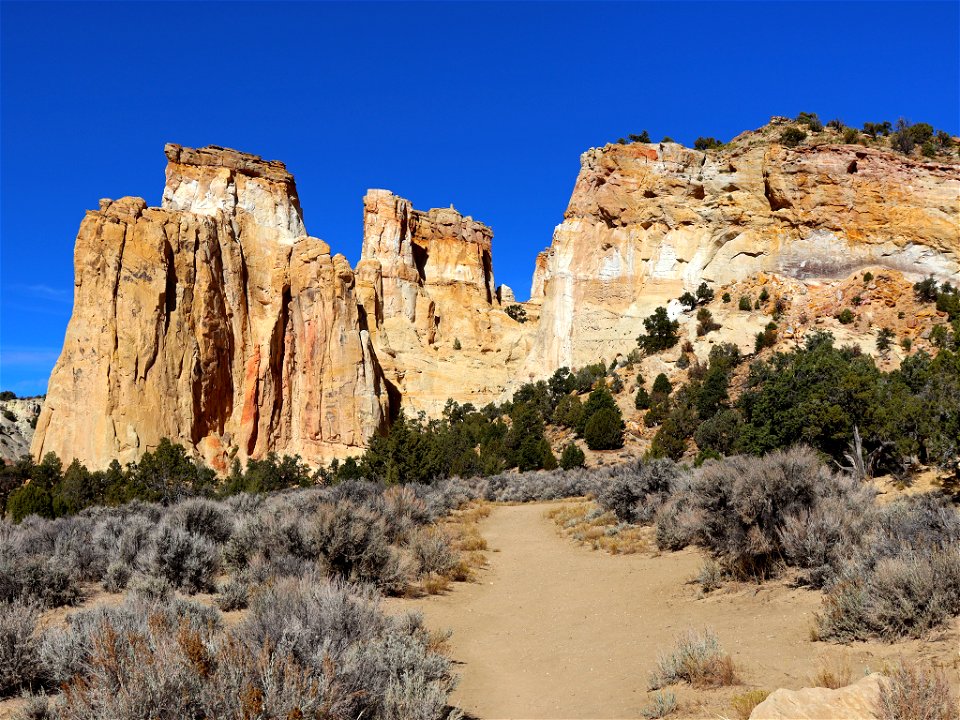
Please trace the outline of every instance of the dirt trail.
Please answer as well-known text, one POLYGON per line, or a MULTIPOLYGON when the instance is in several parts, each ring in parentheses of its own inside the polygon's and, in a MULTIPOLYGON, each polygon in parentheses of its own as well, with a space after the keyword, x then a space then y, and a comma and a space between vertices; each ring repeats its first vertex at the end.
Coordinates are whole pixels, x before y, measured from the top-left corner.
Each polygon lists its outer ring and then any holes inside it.
MULTIPOLYGON (((712 627, 734 659, 747 686, 767 688, 808 686, 821 657, 847 657, 855 680, 866 668, 879 669, 885 660, 900 654, 936 657, 956 669, 957 626, 935 642, 888 645, 861 642, 852 648, 810 641, 811 620, 821 601, 818 593, 772 584, 699 597, 697 587, 687 583, 703 563, 700 555, 692 550, 662 555, 613 556, 583 548, 558 535, 556 526, 544 516, 548 504, 497 506, 480 528, 489 545, 489 564, 477 583, 459 584, 443 596, 391 603, 391 607, 422 608, 430 627, 453 629, 450 649, 462 679, 452 701, 477 718, 638 718, 649 700, 645 684, 660 652, 672 646, 677 633, 688 628, 712 627)), ((675 690, 684 717, 731 717, 730 698, 745 687, 700 691, 678 686, 675 690)))

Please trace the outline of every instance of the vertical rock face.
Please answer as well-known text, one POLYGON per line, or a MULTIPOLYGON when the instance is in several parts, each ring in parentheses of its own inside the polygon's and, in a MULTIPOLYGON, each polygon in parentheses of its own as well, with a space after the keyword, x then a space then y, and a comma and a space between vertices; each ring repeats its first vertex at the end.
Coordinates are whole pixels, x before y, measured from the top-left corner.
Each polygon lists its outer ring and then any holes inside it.
POLYGON ((450 208, 418 211, 407 201, 385 190, 370 190, 364 198, 364 234, 362 254, 357 267, 357 284, 364 320, 380 353, 386 376, 407 410, 437 414, 449 398, 481 405, 498 398, 514 379, 520 361, 529 348, 523 328, 502 311, 501 301, 495 290, 491 255, 492 231, 485 225, 450 208))
POLYGON ((547 377, 560 366, 577 367, 632 350, 648 313, 704 281, 719 286, 766 272, 799 278, 841 276, 865 264, 954 280, 960 275, 960 165, 953 159, 918 161, 881 149, 825 141, 790 149, 779 144, 779 120, 706 154, 673 143, 613 145, 585 152, 569 206, 549 248, 537 257, 525 324, 503 312, 515 300, 509 288, 494 286, 490 228, 450 208, 420 211, 387 190, 370 190, 363 200, 363 251, 356 269, 306 232, 293 178, 282 164, 214 146, 197 150, 170 145, 162 207, 151 208, 140 198, 101 201, 101 209, 87 213, 76 240, 74 311, 30 449, 37 458, 50 451, 95 467, 134 460, 165 436, 191 447, 217 467, 272 451, 301 455, 312 463, 356 453, 400 410, 438 415, 449 398, 482 407, 524 382, 547 377))
POLYGON ((261 456, 272 449, 321 459, 357 450, 386 422, 389 406, 381 372, 368 335, 361 330, 353 273, 343 256, 331 257, 328 245, 305 234, 293 179, 281 164, 214 147, 197 151, 167 145, 167 179, 162 208, 150 208, 139 198, 102 201, 100 210, 88 212, 76 240, 74 310, 31 448, 38 457, 50 451, 100 468, 112 459, 133 460, 167 436, 195 449, 221 469, 231 457, 261 456))
POLYGON ((613 145, 583 153, 579 175, 563 223, 556 228, 551 247, 538 258, 531 297, 542 302, 541 320, 528 366, 551 370, 562 365, 577 366, 633 348, 644 318, 656 307, 705 282, 728 283, 763 271, 799 277, 837 277, 865 265, 884 265, 902 271, 955 279, 960 271, 960 223, 957 198, 960 193, 960 169, 955 162, 922 162, 880 149, 832 144, 790 149, 777 144, 773 125, 741 135, 722 150, 703 153, 673 143, 613 145))

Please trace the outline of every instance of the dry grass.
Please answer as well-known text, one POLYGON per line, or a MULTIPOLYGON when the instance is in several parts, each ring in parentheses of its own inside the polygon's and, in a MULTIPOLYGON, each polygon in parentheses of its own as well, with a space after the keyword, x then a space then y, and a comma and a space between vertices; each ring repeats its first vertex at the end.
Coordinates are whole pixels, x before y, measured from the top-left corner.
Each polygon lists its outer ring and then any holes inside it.
POLYGON ((769 696, 770 691, 758 689, 736 695, 732 698, 731 703, 735 716, 739 720, 748 720, 755 707, 765 700, 769 696))
POLYGON ((604 511, 595 501, 583 499, 563 503, 547 512, 546 516, 557 524, 562 535, 594 550, 603 550, 612 554, 633 554, 650 549, 650 528, 635 526, 619 522, 615 514, 610 511, 604 511))
POLYGON ((730 686, 740 683, 732 657, 724 651, 716 635, 710 629, 699 632, 689 630, 677 638, 676 647, 670 652, 659 655, 657 668, 650 677, 649 688, 655 690, 674 683, 685 682, 699 688, 730 686))
POLYGON ((919 664, 908 665, 902 659, 896 667, 885 672, 887 679, 882 683, 876 709, 877 717, 881 720, 960 720, 960 709, 951 694, 949 681, 943 669, 929 664, 919 664))
POLYGON ((451 582, 451 578, 445 575, 430 573, 421 579, 419 584, 423 592, 429 595, 435 595, 440 594, 449 589, 451 582))
POLYGON ((848 658, 836 658, 830 659, 822 656, 817 670, 811 679, 813 687, 822 687, 832 689, 837 689, 851 685, 852 671, 848 658))
POLYGON ((468 582, 476 579, 476 571, 486 566, 487 562, 484 552, 488 546, 479 529, 479 522, 490 514, 490 507, 486 502, 474 500, 469 502, 438 521, 429 531, 443 534, 458 558, 449 570, 427 573, 416 582, 408 585, 403 595, 408 598, 417 598, 426 595, 437 595, 446 592, 453 582, 468 582))

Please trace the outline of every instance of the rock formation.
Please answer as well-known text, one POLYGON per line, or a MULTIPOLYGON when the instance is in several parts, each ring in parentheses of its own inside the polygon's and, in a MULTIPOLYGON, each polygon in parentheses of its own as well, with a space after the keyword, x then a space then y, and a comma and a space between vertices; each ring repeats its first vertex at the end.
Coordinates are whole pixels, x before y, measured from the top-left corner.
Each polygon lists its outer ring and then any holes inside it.
POLYGON ((36 423, 43 404, 43 397, 24 398, 0 399, 0 462, 7 461, 14 462, 29 453, 36 423))
POLYGON ((530 348, 522 325, 506 316, 494 283, 491 252, 492 230, 451 208, 417 212, 408 201, 383 190, 370 190, 364 199, 364 232, 362 254, 357 267, 358 290, 365 320, 389 381, 408 413, 438 414, 448 399, 479 406, 497 399, 509 387, 530 348))
POLYGON ((87 212, 76 241, 74 310, 59 361, 54 369, 32 448, 37 458, 49 451, 100 468, 112 459, 133 460, 165 436, 194 448, 221 470, 232 457, 260 456, 271 450, 324 459, 362 446, 388 420, 389 402, 383 377, 367 333, 361 329, 353 270, 341 255, 332 256, 326 243, 305 234, 293 179, 282 164, 214 147, 197 151, 167 145, 168 166, 162 208, 151 208, 140 198, 101 201, 100 210, 87 212))
MULTIPOLYGON (((31 449, 37 458, 48 451, 101 468, 114 458, 132 461, 165 436, 185 444, 219 467, 272 451, 299 454, 313 463, 357 453, 400 410, 438 415, 448 398, 479 406, 502 397, 519 383, 546 377, 561 366, 576 367, 630 352, 649 312, 702 282, 731 287, 762 274, 802 282, 839 277, 865 265, 954 280, 960 275, 960 167, 955 159, 919 161, 876 147, 840 144, 829 132, 803 146, 788 149, 777 142, 781 120, 737 137, 722 149, 700 152, 673 143, 612 145, 586 151, 564 220, 556 229, 551 247, 537 257, 525 324, 503 312, 515 299, 510 288, 494 286, 490 228, 450 208, 420 211, 387 190, 370 190, 363 200, 362 256, 355 270, 321 240, 307 235, 293 177, 282 164, 215 146, 196 150, 169 144, 163 206, 150 209, 142 199, 103 200, 98 211, 87 212, 76 241, 74 311, 31 449)), ((756 327, 740 333, 748 348, 756 327)))
POLYGON ((848 720, 874 720, 878 717, 877 708, 883 676, 878 673, 871 673, 852 685, 836 689, 819 687, 796 690, 780 689, 773 692, 762 702, 755 707, 750 716, 750 720, 836 720, 841 717, 848 720))
POLYGON ((632 348, 645 315, 703 281, 717 285, 742 279, 762 271, 797 277, 838 277, 862 266, 878 265, 916 274, 955 280, 960 274, 960 169, 954 160, 922 162, 882 149, 832 143, 788 148, 777 143, 779 118, 770 125, 738 136, 724 149, 701 152, 673 143, 612 145, 586 151, 564 221, 556 229, 551 247, 538 257, 530 296, 543 306, 530 367, 578 366, 632 348))

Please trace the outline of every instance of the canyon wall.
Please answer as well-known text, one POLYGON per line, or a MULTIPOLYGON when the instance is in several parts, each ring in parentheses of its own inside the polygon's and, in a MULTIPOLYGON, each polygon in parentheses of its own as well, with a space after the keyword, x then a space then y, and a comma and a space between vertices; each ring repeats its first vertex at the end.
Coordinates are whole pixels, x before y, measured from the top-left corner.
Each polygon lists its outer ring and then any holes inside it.
POLYGON ((610 145, 585 152, 568 208, 550 247, 536 258, 526 324, 506 315, 514 293, 494 284, 491 228, 450 208, 421 211, 387 190, 370 190, 362 201, 362 256, 356 268, 306 231, 293 177, 282 164, 215 146, 196 150, 170 145, 162 207, 152 209, 140 198, 101 201, 100 210, 87 212, 76 240, 74 310, 31 447, 36 458, 50 451, 93 467, 134 460, 165 436, 189 446, 222 471, 234 459, 295 452, 314 464, 356 453, 400 411, 438 416, 449 398, 478 406, 503 398, 521 382, 547 377, 560 366, 576 367, 630 352, 649 312, 705 281, 715 288, 765 272, 803 279, 841 276, 867 264, 956 281, 960 274, 960 167, 955 158, 923 161, 876 147, 843 144, 831 136, 790 149, 777 142, 784 120, 775 118, 769 126, 742 134, 721 149, 699 152, 674 143, 610 145))
POLYGON ((293 178, 281 164, 214 147, 198 151, 167 145, 168 164, 162 207, 150 209, 141 198, 105 200, 84 218, 76 241, 74 310, 31 447, 37 458, 50 451, 102 468, 114 457, 123 462, 134 460, 165 436, 189 446, 222 470, 231 458, 257 457, 272 450, 319 458, 345 453, 362 445, 388 421, 389 397, 368 333, 360 328, 354 274, 347 261, 319 239, 306 236, 293 178))
POLYGON ((789 149, 776 142, 785 120, 775 118, 769 126, 740 135, 722 149, 700 152, 675 143, 610 145, 585 152, 564 221, 556 228, 550 248, 538 257, 530 297, 543 308, 528 366, 551 370, 561 366, 577 366, 630 351, 643 328, 642 320, 654 309, 705 281, 715 287, 765 271, 800 278, 841 276, 866 265, 881 265, 909 273, 955 280, 960 276, 960 168, 955 159, 922 161, 883 149, 828 142, 789 149))

